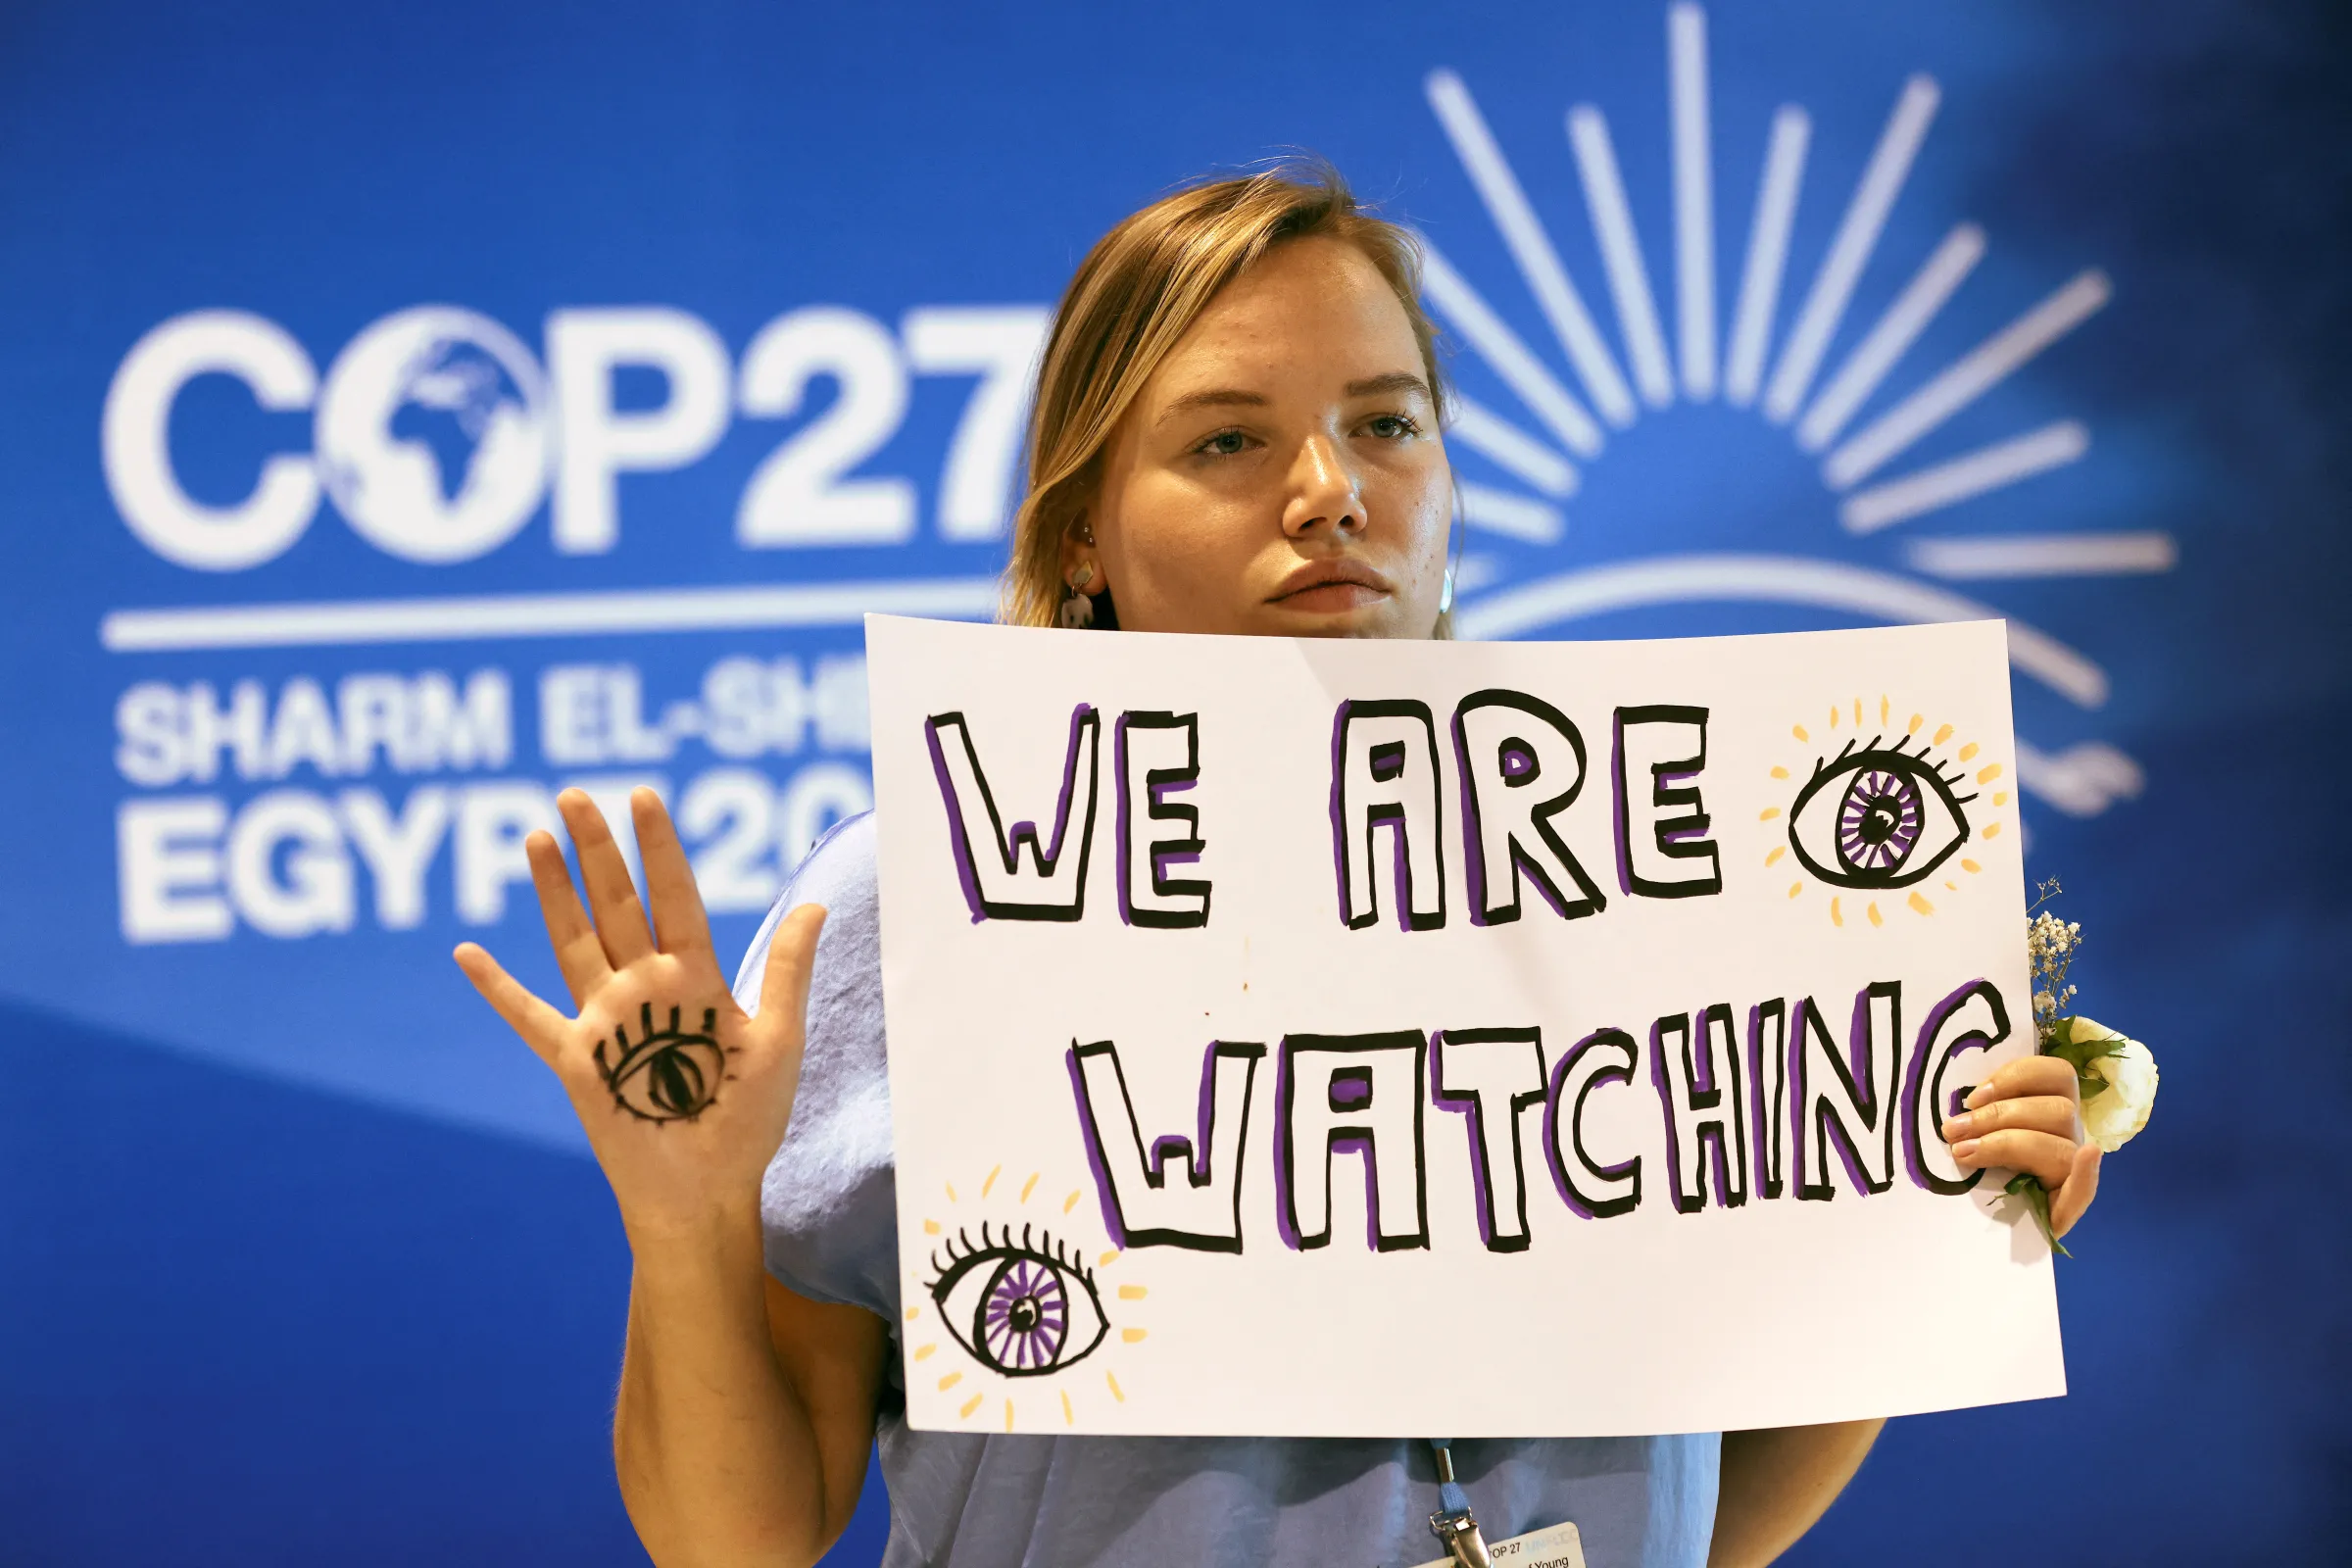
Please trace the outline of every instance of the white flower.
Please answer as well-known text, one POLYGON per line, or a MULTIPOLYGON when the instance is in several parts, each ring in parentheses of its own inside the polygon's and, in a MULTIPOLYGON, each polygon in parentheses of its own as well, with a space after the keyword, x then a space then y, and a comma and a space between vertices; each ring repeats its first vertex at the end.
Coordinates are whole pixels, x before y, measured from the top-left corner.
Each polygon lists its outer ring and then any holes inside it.
POLYGON ((2085 1132, 2105 1152, 2114 1152, 2146 1126, 2159 1084, 2158 1066, 2144 1045, 2079 1015, 2071 1020, 2070 1044, 2123 1041, 2120 1053, 2091 1059, 2082 1070, 2102 1083, 2098 1088, 2085 1087, 2081 1112, 2085 1132))

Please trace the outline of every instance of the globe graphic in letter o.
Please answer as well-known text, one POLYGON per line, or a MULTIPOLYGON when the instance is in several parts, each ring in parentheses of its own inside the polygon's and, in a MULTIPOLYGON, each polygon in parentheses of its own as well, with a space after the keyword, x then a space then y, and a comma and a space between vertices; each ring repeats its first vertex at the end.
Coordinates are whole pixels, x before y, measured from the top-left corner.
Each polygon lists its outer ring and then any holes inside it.
POLYGON ((316 456, 320 475, 337 508, 361 535, 392 555, 421 563, 455 563, 486 554, 515 535, 536 510, 546 487, 549 450, 548 399, 543 372, 525 346, 497 321, 455 306, 423 306, 403 311, 372 322, 342 351, 326 376, 316 416, 316 456))

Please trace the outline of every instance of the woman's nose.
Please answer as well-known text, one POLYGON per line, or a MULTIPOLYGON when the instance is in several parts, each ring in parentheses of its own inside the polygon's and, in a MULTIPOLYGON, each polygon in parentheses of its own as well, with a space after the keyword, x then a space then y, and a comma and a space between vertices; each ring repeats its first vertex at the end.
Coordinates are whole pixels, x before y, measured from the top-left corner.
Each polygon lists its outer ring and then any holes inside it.
POLYGON ((1291 537, 1303 537, 1320 529, 1338 533, 1359 533, 1366 524, 1366 515, 1355 475, 1335 444, 1319 433, 1302 442, 1289 475, 1289 493, 1283 517, 1284 532, 1291 537))

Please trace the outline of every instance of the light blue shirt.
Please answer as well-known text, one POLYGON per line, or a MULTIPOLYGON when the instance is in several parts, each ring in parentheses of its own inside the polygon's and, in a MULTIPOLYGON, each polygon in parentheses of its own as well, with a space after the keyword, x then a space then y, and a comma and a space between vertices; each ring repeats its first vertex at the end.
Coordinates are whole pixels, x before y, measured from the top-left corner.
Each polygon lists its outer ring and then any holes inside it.
MULTIPOLYGON (((1102 1438, 919 1432, 906 1424, 898 1335, 901 1319, 890 1102, 886 1075, 874 826, 870 813, 840 824, 808 857, 754 942, 735 982, 739 1002, 755 1006, 770 935, 785 909, 809 902, 829 909, 812 975, 805 1063, 787 1138, 765 1176, 762 1204, 767 1267, 778 1280, 808 1298, 867 1308, 891 1326, 894 1340, 881 1405, 877 1447, 893 1509, 885 1565, 947 1564, 961 1568, 1096 1564, 1250 1568, 1269 1563, 1337 1568, 1402 1568, 1444 1556, 1427 1521, 1438 1500, 1431 1451, 1419 1436, 1375 1440, 1102 1438)), ((1489 1544, 1570 1519, 1579 1527, 1589 1568, 1703 1568, 1718 1495, 1718 1434, 1613 1439, 1475 1441, 1455 1435, 1454 1463, 1489 1544)))

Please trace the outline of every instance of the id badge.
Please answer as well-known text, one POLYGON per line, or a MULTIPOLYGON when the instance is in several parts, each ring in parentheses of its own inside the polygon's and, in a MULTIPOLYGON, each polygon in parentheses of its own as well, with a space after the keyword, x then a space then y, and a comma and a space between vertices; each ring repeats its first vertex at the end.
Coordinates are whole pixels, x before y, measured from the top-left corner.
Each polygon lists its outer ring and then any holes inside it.
MULTIPOLYGON (((1587 1568, 1579 1531, 1574 1522, 1565 1522, 1488 1545, 1490 1560, 1499 1568, 1587 1568)), ((1456 1568, 1452 1558, 1445 1558, 1421 1565, 1421 1568, 1456 1568)))

